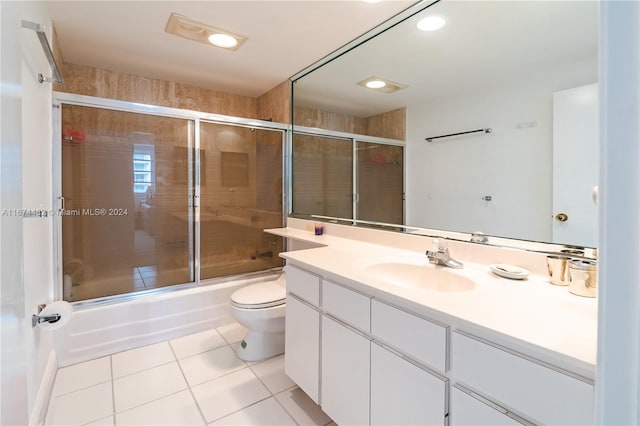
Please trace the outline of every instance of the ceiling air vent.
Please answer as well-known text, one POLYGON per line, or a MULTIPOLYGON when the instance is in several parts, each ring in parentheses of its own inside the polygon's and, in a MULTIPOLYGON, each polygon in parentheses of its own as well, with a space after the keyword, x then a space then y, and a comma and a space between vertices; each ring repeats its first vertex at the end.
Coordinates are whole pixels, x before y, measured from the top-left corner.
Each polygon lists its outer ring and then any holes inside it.
POLYGON ((165 28, 165 32, 195 41, 223 48, 229 50, 237 50, 248 38, 228 31, 192 20, 179 14, 173 13, 170 16, 165 28))

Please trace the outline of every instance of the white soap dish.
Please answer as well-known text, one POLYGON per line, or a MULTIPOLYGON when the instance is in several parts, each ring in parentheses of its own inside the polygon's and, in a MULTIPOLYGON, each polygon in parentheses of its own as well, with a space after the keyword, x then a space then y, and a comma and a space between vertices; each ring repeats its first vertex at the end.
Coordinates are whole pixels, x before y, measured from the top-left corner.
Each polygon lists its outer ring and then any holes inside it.
POLYGON ((527 278, 530 272, 523 268, 517 266, 506 264, 491 264, 489 266, 492 272, 502 277, 519 280, 527 278))

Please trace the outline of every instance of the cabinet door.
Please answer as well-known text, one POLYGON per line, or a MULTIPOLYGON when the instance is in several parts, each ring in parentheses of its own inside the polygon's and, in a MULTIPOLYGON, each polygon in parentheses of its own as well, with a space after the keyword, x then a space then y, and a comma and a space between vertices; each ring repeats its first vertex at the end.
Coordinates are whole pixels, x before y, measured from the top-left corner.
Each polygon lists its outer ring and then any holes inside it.
POLYGON ((285 337, 285 372, 314 402, 319 403, 319 381, 320 327, 320 313, 291 295, 287 296, 285 322, 286 326, 285 337))
POLYGON ((457 330, 453 335, 452 365, 455 372, 456 380, 501 405, 509 408, 521 416, 542 424, 583 425, 594 423, 594 386, 589 383, 556 370, 551 366, 509 351, 505 348, 457 330))
POLYGON ((446 381, 405 360, 375 343, 371 343, 371 425, 443 425, 445 421, 445 416, 448 411, 446 396, 446 381))
POLYGON ((452 387, 452 394, 450 418, 450 426, 509 426, 523 424, 507 416, 505 412, 501 412, 455 387, 452 387))
POLYGON ((322 315, 322 362, 321 375, 322 379, 321 402, 323 411, 331 417, 338 425, 369 425, 370 340, 334 320, 322 315))

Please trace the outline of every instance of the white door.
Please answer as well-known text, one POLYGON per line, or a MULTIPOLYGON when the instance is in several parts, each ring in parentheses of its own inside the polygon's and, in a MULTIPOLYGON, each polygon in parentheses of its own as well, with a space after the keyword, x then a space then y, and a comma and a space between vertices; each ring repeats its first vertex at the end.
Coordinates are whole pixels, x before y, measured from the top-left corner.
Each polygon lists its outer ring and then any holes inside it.
POLYGON ((557 243, 593 247, 597 247, 597 208, 592 198, 592 192, 598 181, 598 150, 599 132, 598 83, 553 93, 553 210, 551 219, 553 223, 553 242, 557 243))

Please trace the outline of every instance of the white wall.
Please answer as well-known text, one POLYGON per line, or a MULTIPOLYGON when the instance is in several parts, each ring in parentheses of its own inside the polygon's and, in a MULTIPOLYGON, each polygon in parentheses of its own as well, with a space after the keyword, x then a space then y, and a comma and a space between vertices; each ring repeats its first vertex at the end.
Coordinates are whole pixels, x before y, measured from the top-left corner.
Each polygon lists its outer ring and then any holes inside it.
POLYGON ((464 232, 482 231, 488 234, 530 240, 551 241, 552 191, 552 108, 553 92, 598 81, 596 57, 576 63, 565 64, 547 72, 527 77, 525 81, 505 87, 485 89, 479 88, 476 92, 432 101, 408 109, 407 166, 407 223, 411 225, 464 232), (476 129, 492 127, 492 134, 476 134, 425 141, 426 137, 476 129), (485 195, 491 196, 493 201, 483 201, 485 195))
MULTIPOLYGON (((26 393, 27 381, 27 368, 24 355, 26 346, 23 332, 24 320, 24 288, 22 282, 22 230, 20 218, 0 215, 1 261, 0 265, 1 313, 1 359, 0 372, 1 376, 0 391, 1 396, 0 417, 0 424, 26 424, 28 414, 26 393)), ((10 7, 4 2, 0 2, 0 51, 1 55, 0 72, 0 88, 1 92, 0 123, 1 147, 0 162, 0 209, 19 209, 22 205, 21 152, 20 52, 17 40, 17 30, 12 26, 18 15, 15 8, 10 7)))
MULTIPOLYGON (((37 312, 37 304, 53 301, 52 256, 52 218, 27 218, 2 216, 2 287, 3 293, 2 364, 2 424, 25 424, 26 418, 31 422, 40 422, 46 403, 48 381, 56 365, 51 336, 30 324, 30 316, 37 312), (5 372, 6 361, 12 366, 5 372), (14 326, 10 329, 4 326, 6 322, 14 326), (5 290, 10 294, 10 298, 5 297, 5 290)), ((51 40, 50 23, 44 2, 3 2, 1 3, 2 13, 2 151, 2 208, 31 209, 51 209, 51 142, 51 85, 38 83, 38 72, 50 77, 49 67, 34 30, 21 29, 21 21, 26 20, 46 25, 51 40)))

